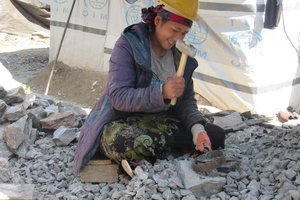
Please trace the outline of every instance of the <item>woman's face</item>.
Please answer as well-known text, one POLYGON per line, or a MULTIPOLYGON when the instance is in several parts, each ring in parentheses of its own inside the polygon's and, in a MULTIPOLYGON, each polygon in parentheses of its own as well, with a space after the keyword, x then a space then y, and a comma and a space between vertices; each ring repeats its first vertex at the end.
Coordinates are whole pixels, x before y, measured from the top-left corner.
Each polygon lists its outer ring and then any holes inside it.
POLYGON ((160 45, 164 50, 168 50, 169 49, 175 45, 177 40, 182 40, 188 32, 189 31, 189 27, 172 21, 165 21, 159 16, 157 16, 154 21, 156 28, 155 27, 155 32, 156 38, 160 45))

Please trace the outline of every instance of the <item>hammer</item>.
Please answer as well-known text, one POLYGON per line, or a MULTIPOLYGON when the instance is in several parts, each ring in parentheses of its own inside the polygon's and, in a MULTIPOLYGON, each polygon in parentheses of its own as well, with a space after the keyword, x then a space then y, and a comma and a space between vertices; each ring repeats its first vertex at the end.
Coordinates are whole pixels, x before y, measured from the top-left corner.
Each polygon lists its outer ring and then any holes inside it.
MULTIPOLYGON (((176 48, 180 51, 182 52, 178 69, 177 70, 177 74, 176 72, 177 77, 182 77, 184 73, 186 63, 188 56, 193 57, 191 58, 195 57, 196 53, 196 48, 194 47, 190 44, 188 44, 182 40, 178 40, 176 43, 176 48)), ((177 100, 178 99, 175 98, 171 99, 171 105, 175 105, 177 100)))

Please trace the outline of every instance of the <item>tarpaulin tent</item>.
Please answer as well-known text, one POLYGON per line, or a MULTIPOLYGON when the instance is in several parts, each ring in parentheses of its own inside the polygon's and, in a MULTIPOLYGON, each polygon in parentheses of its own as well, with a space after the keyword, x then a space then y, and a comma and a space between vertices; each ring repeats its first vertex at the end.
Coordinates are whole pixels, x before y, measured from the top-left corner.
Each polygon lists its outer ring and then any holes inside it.
POLYGON ((37 32, 45 32, 41 34, 49 35, 48 34, 50 26, 50 5, 46 4, 41 1, 37 0, 0 0, 0 31, 7 33, 20 35, 21 34, 31 34, 37 32))
MULTIPOLYGON (((194 24, 186 38, 197 48, 197 58, 199 66, 194 74, 195 85, 196 91, 208 100, 215 106, 224 109, 233 109, 241 112, 246 111, 270 115, 291 105, 298 109, 300 99, 298 95, 300 90, 298 66, 298 59, 296 51, 300 29, 298 20, 300 19, 300 2, 293 0, 283 0, 283 10, 279 24, 272 29, 265 28, 267 2, 277 0, 199 0, 199 18, 194 24)), ((75 6, 62 47, 58 60, 72 67, 101 71, 107 71, 110 54, 116 40, 127 25, 141 21, 141 8, 155 5, 155 0, 139 0, 135 1, 115 0, 77 0, 75 6)), ((51 26, 50 61, 54 60, 73 0, 46 0, 51 6, 51 26)))

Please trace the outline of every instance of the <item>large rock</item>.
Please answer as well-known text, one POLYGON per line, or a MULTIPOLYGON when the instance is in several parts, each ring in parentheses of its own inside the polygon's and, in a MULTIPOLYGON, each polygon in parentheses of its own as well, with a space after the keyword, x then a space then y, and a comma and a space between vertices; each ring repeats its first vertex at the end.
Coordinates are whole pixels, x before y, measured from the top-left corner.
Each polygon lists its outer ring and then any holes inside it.
POLYGON ((65 112, 63 113, 53 113, 49 116, 48 117, 41 120, 40 121, 42 128, 51 130, 55 130, 59 128, 60 126, 71 127, 69 128, 77 127, 78 125, 78 121, 76 118, 74 113, 72 112, 65 112))
POLYGON ((193 161, 185 160, 181 160, 177 162, 177 172, 183 183, 186 189, 188 189, 192 191, 195 196, 199 198, 204 196, 205 197, 209 197, 214 194, 220 193, 223 187, 226 183, 226 179, 223 177, 219 177, 201 176, 194 171, 192 167, 192 165, 193 161))
POLYGON ((67 128, 63 126, 60 126, 53 134, 53 140, 56 145, 60 146, 67 145, 73 141, 76 137, 76 133, 77 129, 75 128, 67 128))
POLYGON ((7 104, 9 105, 22 102, 23 101, 26 94, 25 93, 25 92, 24 88, 20 86, 20 87, 15 88, 8 91, 5 97, 2 98, 6 103, 7 104))
POLYGON ((212 118, 214 119, 213 123, 219 126, 224 129, 224 130, 228 132, 229 131, 234 131, 243 129, 247 127, 247 124, 244 122, 243 121, 241 116, 238 112, 234 112, 226 116, 220 117, 216 116, 212 118))
POLYGON ((10 158, 13 154, 8 148, 4 141, 2 140, 0 140, 0 158, 10 158))
POLYGON ((31 109, 27 110, 27 114, 30 119, 32 119, 33 127, 37 128, 39 130, 43 129, 42 128, 40 121, 41 120, 47 117, 47 113, 42 106, 38 106, 38 107, 31 109))
POLYGON ((14 122, 18 120, 25 115, 26 115, 24 108, 22 104, 17 104, 17 105, 9 107, 6 111, 4 115, 3 114, 3 118, 10 122, 14 122))
POLYGON ((12 152, 17 154, 17 151, 18 149, 25 140, 30 140, 30 136, 32 129, 32 124, 30 118, 29 120, 27 116, 25 116, 23 117, 14 123, 7 126, 4 131, 4 139, 8 147, 12 152))

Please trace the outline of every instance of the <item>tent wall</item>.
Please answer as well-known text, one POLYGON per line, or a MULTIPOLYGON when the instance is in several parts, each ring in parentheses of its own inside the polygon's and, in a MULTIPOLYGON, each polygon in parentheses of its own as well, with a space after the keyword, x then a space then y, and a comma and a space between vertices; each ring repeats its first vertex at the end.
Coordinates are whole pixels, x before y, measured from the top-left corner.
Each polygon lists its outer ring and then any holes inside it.
MULTIPOLYGON (((58 60, 63 62, 69 66, 91 70, 102 71, 108 71, 108 61, 115 42, 120 35, 121 32, 126 26, 140 21, 140 12, 141 8, 153 5, 155 2, 151 0, 146 0, 138 1, 133 4, 130 4, 123 0, 77 0, 75 6, 65 38, 58 60)), ((70 10, 73 0, 53 0, 51 4, 51 29, 50 56, 50 61, 54 60, 70 10)))
POLYGON ((258 113, 263 113, 267 115, 271 115, 288 106, 290 101, 295 105, 300 99, 291 96, 291 89, 299 90, 299 83, 292 80, 299 79, 299 75, 295 77, 298 66, 298 61, 297 54, 286 35, 284 30, 283 21, 290 39, 294 45, 298 45, 298 36, 300 32, 300 24, 297 22, 300 17, 300 5, 299 1, 289 0, 284 0, 283 9, 283 16, 277 28, 273 29, 263 29, 265 4, 264 0, 258 1, 225 1, 207 1, 200 1, 201 8, 199 12, 201 16, 199 23, 199 32, 195 38, 204 38, 200 43, 199 41, 197 47, 199 54, 198 60, 200 65, 195 74, 195 84, 198 92, 204 96, 217 107, 224 109, 234 109, 242 112, 249 110, 258 113))
POLYGON ((49 36, 49 21, 50 14, 49 10, 50 8, 40 0, 0 0, 0 31, 11 34, 22 35, 30 35, 38 32, 45 36, 49 36))
MULTIPOLYGON (((195 86, 196 91, 210 101, 213 105, 222 109, 233 109, 241 112, 248 111, 269 115, 287 107, 288 105, 299 106, 299 78, 297 53, 291 44, 289 38, 297 47, 300 30, 298 19, 300 19, 300 2, 293 0, 283 0, 283 17, 275 29, 263 29, 265 7, 266 0, 200 0, 199 19, 194 24, 186 38, 197 48, 197 58, 199 66, 194 74, 195 86), (288 33, 289 39, 284 33, 288 33), (283 21, 285 26, 284 30, 283 21)), ((72 67, 83 68, 89 70, 108 71, 108 61, 115 42, 121 32, 126 26, 140 21, 140 9, 156 4, 155 0, 139 0, 132 4, 122 0, 77 0, 58 60, 72 67)), ((50 61, 54 60, 71 5, 74 0, 48 0, 51 4, 51 26, 50 61)))

